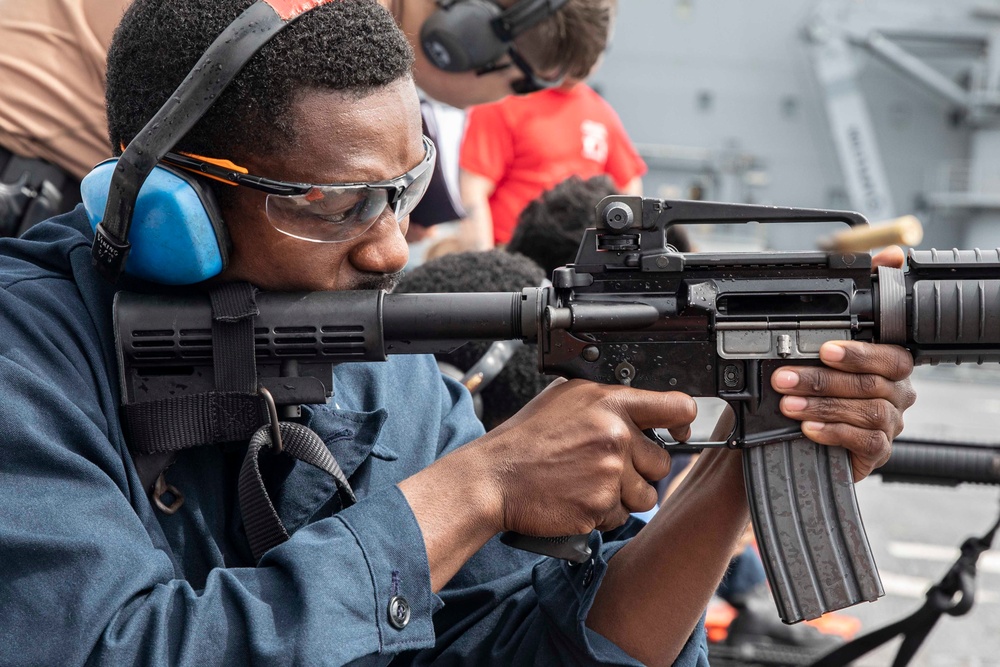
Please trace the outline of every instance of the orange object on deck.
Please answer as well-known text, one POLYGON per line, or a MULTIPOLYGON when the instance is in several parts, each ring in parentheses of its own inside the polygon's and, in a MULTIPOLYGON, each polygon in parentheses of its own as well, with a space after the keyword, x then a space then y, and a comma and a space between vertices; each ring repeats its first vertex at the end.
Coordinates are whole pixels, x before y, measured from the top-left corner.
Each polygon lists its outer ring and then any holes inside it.
MULTIPOLYGON (((728 629, 738 612, 730 605, 721 599, 715 598, 710 603, 707 610, 705 623, 708 641, 717 644, 725 642, 728 636, 728 629)), ((856 636, 863 626, 860 620, 852 616, 839 612, 830 612, 817 619, 804 622, 825 634, 838 636, 845 641, 850 641, 856 636)))
POLYGON ((736 616, 736 610, 729 604, 719 599, 714 599, 709 605, 707 611, 705 624, 707 632, 707 638, 710 643, 721 643, 725 641, 728 635, 728 629, 731 623, 736 616))

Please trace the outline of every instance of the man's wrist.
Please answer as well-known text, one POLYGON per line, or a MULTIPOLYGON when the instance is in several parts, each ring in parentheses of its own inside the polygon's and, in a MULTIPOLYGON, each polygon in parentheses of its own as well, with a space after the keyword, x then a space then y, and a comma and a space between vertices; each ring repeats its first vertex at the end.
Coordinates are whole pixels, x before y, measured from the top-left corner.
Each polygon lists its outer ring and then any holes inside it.
POLYGON ((483 527, 488 539, 503 530, 504 506, 504 490, 495 466, 483 452, 482 448, 470 443, 441 460, 448 460, 453 475, 455 488, 461 490, 459 494, 464 506, 477 523, 483 527))
POLYGON ((467 560, 501 529, 503 515, 502 502, 494 476, 486 464, 486 460, 473 448, 466 446, 444 457, 415 475, 400 482, 398 486, 409 504, 422 532, 430 566, 433 591, 439 591, 467 560))

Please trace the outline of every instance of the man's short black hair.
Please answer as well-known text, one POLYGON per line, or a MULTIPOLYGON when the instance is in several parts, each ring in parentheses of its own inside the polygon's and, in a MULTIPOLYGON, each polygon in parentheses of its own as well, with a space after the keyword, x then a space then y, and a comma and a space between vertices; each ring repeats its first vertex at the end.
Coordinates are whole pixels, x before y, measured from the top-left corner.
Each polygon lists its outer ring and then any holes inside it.
MULTIPOLYGON (((518 291, 525 287, 538 286, 545 277, 541 268, 524 256, 511 254, 501 250, 492 250, 485 252, 467 252, 445 255, 425 263, 406 274, 395 291, 413 293, 518 291)), ((537 371, 537 351, 535 345, 526 345, 515 353, 498 376, 481 391, 483 406, 482 421, 487 430, 494 428, 513 415, 544 388, 552 380, 537 371)), ((470 342, 452 353, 436 355, 438 359, 465 372, 486 353, 491 342, 470 342)))
MULTIPOLYGON (((620 193, 608 176, 598 176, 585 180, 577 176, 571 176, 528 204, 519 216, 515 230, 506 248, 510 252, 522 253, 544 268, 547 276, 551 276, 553 270, 571 263, 575 260, 585 229, 595 226, 595 207, 604 197, 620 193)), ((682 228, 672 227, 668 232, 667 241, 681 252, 688 252, 692 249, 686 233, 682 228)))
MULTIPOLYGON (((288 113, 297 91, 310 88, 342 91, 356 99, 408 75, 414 57, 407 41, 387 11, 373 0, 340 0, 312 9, 272 38, 246 65, 199 123, 179 142, 175 149, 213 157, 237 159, 292 147, 296 134, 288 113)), ((215 38, 255 0, 136 0, 124 14, 108 53, 106 94, 110 140, 116 152, 142 129, 185 77, 215 38)))

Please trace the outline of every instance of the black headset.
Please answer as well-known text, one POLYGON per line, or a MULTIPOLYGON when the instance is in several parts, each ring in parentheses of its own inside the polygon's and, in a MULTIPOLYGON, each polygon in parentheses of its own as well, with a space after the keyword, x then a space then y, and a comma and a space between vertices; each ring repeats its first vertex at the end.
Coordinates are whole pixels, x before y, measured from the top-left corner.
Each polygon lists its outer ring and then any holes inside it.
POLYGON ((81 195, 95 233, 92 257, 99 274, 116 284, 123 271, 140 278, 163 284, 179 285, 200 282, 221 273, 227 266, 230 245, 228 234, 211 191, 185 172, 159 163, 162 158, 198 122, 244 66, 270 39, 308 10, 337 0, 257 0, 219 35, 174 92, 118 158, 102 162, 81 182, 81 195))
POLYGON ((439 7, 421 26, 420 39, 424 53, 437 68, 451 72, 477 71, 488 68, 505 55, 514 39, 558 11, 569 0, 519 0, 505 10, 494 0, 436 0, 439 7))

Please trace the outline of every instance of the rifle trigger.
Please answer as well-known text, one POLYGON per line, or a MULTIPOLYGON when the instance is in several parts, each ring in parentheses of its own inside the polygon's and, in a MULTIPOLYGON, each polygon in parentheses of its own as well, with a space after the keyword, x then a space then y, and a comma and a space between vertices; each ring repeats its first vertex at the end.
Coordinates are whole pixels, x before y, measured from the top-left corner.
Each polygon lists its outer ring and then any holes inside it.
POLYGON ((261 384, 259 387, 259 393, 264 400, 268 413, 270 421, 270 427, 271 445, 277 453, 281 453, 283 450, 280 428, 276 405, 271 393, 261 384))
POLYGON ((658 446, 666 451, 670 451, 671 447, 671 443, 669 443, 658 434, 655 429, 651 428, 643 431, 644 435, 651 440, 658 446))

